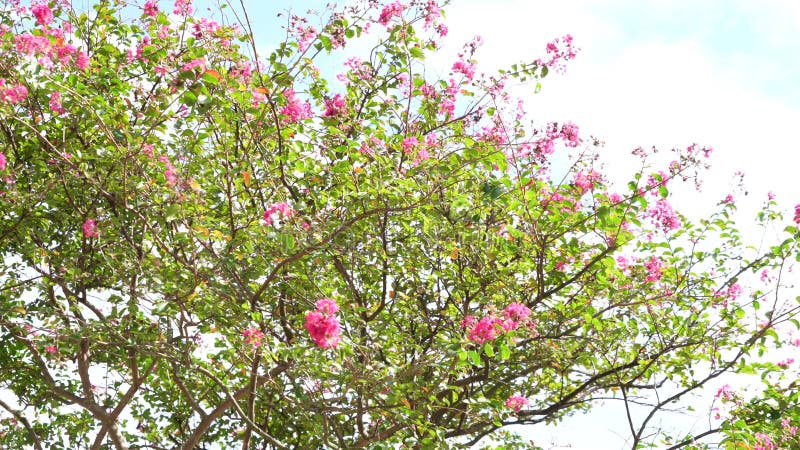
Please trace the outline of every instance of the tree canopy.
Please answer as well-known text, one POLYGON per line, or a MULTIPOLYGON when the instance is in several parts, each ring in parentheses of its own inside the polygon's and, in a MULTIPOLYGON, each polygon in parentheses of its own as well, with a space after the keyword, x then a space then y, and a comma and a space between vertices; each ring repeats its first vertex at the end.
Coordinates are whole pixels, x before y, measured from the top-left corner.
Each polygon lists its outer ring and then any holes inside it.
POLYGON ((704 176, 711 148, 692 144, 665 154, 636 148, 631 155, 641 166, 626 182, 607 179, 600 158, 602 144, 569 122, 533 122, 522 107, 533 108, 545 77, 562 71, 577 52, 569 34, 542 46, 542 54, 492 75, 480 72, 475 57, 480 38, 468 42, 443 77, 425 70, 448 33, 438 1, 364 2, 307 16, 286 13, 272 26, 284 28, 286 40, 268 51, 257 45, 244 3, 216 6, 208 18, 194 14, 192 2, 97 0, 81 7, 67 0, 2 1, 0 8, 0 374, 0 447, 37 449, 388 448, 538 448, 535 430, 511 426, 551 423, 591 409, 600 400, 625 404, 631 448, 704 446, 694 438, 732 448, 795 448, 800 417, 793 360, 772 358, 782 346, 796 345, 798 302, 789 282, 798 253, 800 206, 787 221, 771 197, 755 216, 768 244, 746 241, 731 218, 736 204, 728 197, 696 223, 674 210, 669 189, 686 189, 704 176), (694 396, 728 373, 762 377, 764 392, 737 392, 723 385, 714 403, 698 405, 694 396), (686 402, 712 416, 706 430, 662 430, 658 418, 686 402), (531 95, 519 103, 509 91, 524 82, 531 95))

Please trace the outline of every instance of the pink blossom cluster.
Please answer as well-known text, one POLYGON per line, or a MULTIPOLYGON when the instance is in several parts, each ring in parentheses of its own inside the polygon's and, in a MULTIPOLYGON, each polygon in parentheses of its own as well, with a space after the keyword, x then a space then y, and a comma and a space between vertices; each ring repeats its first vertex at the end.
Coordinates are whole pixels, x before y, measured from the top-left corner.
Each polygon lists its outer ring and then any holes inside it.
POLYGON ((347 112, 346 103, 346 99, 340 94, 336 94, 335 96, 329 99, 325 99, 325 105, 326 109, 322 116, 329 117, 336 117, 345 115, 347 112))
POLYGON ((648 210, 648 215, 651 219, 652 223, 666 233, 680 228, 681 224, 680 218, 674 211, 669 203, 666 199, 660 198, 652 208, 648 210))
POLYGON ((287 104, 280 109, 280 113, 285 117, 284 121, 291 123, 295 123, 308 118, 312 117, 312 112, 310 103, 297 97, 295 91, 291 89, 283 91, 287 101, 287 104))
POLYGON ((200 39, 204 37, 213 36, 221 28, 220 24, 216 21, 208 19, 204 17, 192 24, 192 34, 194 38, 200 39))
POLYGON ((51 23, 53 19, 53 15, 52 11, 48 6, 46 2, 38 1, 33 4, 31 11, 36 19, 37 23, 43 27, 47 26, 51 23))
POLYGON ((300 51, 305 51, 313 40, 317 37, 318 33, 315 27, 308 24, 308 19, 292 14, 290 22, 290 28, 297 37, 297 41, 300 51))
POLYGON ((557 38, 547 44, 546 49, 548 59, 546 61, 540 60, 536 61, 540 64, 552 69, 562 72, 564 71, 566 67, 565 62, 575 58, 577 51, 573 46, 573 39, 571 35, 567 34, 561 38, 557 38))
POLYGON ((192 14, 193 10, 192 4, 192 0, 175 0, 174 5, 173 13, 177 15, 188 15, 192 14))
POLYGON ((0 103, 4 103, 15 104, 20 102, 26 98, 28 93, 27 88, 21 84, 6 84, 6 80, 0 77, 0 103))
POLYGON ((792 358, 787 358, 787 359, 780 361, 776 364, 780 367, 784 369, 788 368, 791 364, 793 364, 795 360, 792 358))
POLYGON ((263 332, 257 328, 253 327, 250 327, 241 332, 244 339, 244 343, 253 347, 253 348, 257 348, 262 345, 262 342, 265 336, 263 332))
POLYGON ((452 70, 457 73, 461 73, 468 80, 473 80, 475 73, 475 63, 461 59, 455 62, 452 67, 452 70))
POLYGON ((85 238, 99 238, 99 230, 95 220, 93 219, 86 219, 83 224, 82 227, 83 234, 85 238))
POLYGON ((352 75, 356 80, 369 81, 374 78, 371 66, 369 64, 365 63, 358 57, 350 57, 345 61, 344 66, 350 69, 347 74, 338 74, 336 79, 346 84, 350 84, 349 75, 352 75))
POLYGON ((645 282, 654 282, 658 281, 662 278, 663 274, 663 263, 660 259, 653 255, 649 260, 646 261, 644 265, 648 273, 645 282))
POLYGON ((761 433, 755 433, 754 438, 756 439, 756 443, 754 445, 753 450, 776 450, 777 448, 773 442, 770 437, 765 434, 761 433))
MULTIPOLYGON (((710 157, 710 156, 713 151, 713 147, 701 147, 699 150, 703 155, 706 158, 710 157)), ((697 144, 693 144, 687 147, 687 153, 689 156, 693 156, 698 152, 698 148, 697 144)))
POLYGON ((206 67, 206 62, 204 58, 198 58, 190 61, 183 65, 179 71, 184 72, 194 71, 195 68, 200 68, 201 71, 205 71, 206 67))
POLYGON ((783 418, 781 421, 781 425, 782 427, 785 431, 785 433, 791 436, 796 436, 798 432, 798 427, 796 426, 792 426, 791 424, 791 420, 788 418, 783 418))
POLYGON ((734 400, 735 396, 734 392, 729 384, 725 384, 719 388, 716 394, 717 398, 725 401, 729 401, 734 400))
POLYGON ((0 171, 5 171, 5 170, 7 166, 7 160, 5 154, 2 152, 0 152, 0 171))
POLYGON ((167 181, 167 184, 171 186, 176 184, 177 180, 177 172, 175 167, 171 164, 170 159, 166 156, 159 157, 159 161, 165 165, 165 177, 167 181))
POLYGON ((574 176, 574 183, 581 191, 581 193, 585 193, 593 189, 595 183, 601 179, 601 174, 593 170, 589 170, 587 173, 580 169, 574 176))
POLYGON ((436 1, 437 0, 428 0, 425 6, 424 11, 424 28, 428 29, 435 24, 436 20, 441 16, 441 11, 436 1))
POLYGON ((34 35, 30 33, 25 33, 14 36, 14 41, 15 47, 18 52, 27 56, 37 56, 39 64, 48 69, 52 68, 54 60, 63 66, 73 62, 79 69, 84 70, 87 68, 89 59, 86 53, 78 50, 75 46, 63 43, 63 35, 64 31, 61 29, 48 29, 44 31, 47 35, 34 35), (48 35, 55 37, 54 45, 48 35))
POLYGON ((339 320, 335 315, 339 308, 334 299, 322 298, 316 302, 316 310, 307 312, 305 318, 305 327, 316 344, 323 348, 336 348, 340 340, 339 320))
POLYGON ((375 137, 371 137, 370 139, 362 143, 359 148, 359 152, 367 156, 374 157, 377 149, 381 149, 385 147, 385 144, 379 138, 375 137))
POLYGON ((49 104, 50 110, 56 115, 61 115, 66 113, 66 111, 63 107, 61 103, 61 94, 59 91, 55 91, 50 94, 49 104))
POLYGON ((520 396, 513 395, 508 398, 505 402, 505 406, 510 409, 512 409, 516 412, 519 412, 523 408, 528 405, 529 402, 527 398, 520 396))
POLYGON ((578 146, 580 142, 579 133, 579 127, 571 122, 566 122, 560 126, 555 122, 550 122, 545 129, 545 135, 533 142, 535 148, 535 155, 540 159, 544 159, 544 157, 553 153, 555 148, 555 142, 560 139, 563 140, 565 145, 573 148, 578 146))
POLYGON ((491 313, 478 320, 473 316, 465 316, 461 323, 463 328, 467 329, 468 339, 478 344, 482 344, 488 341, 494 340, 503 333, 516 329, 521 325, 526 325, 533 331, 534 322, 530 318, 531 311, 528 307, 520 303, 515 302, 508 305, 504 310, 501 317, 491 313))
POLYGON ((794 208, 794 217, 793 219, 794 223, 800 225, 800 204, 796 204, 794 208))
POLYGON ((143 8, 144 12, 144 14, 150 17, 154 17, 158 14, 159 10, 158 5, 157 7, 157 2, 153 0, 147 0, 143 8))
POLYGON ((390 26, 390 22, 393 17, 398 17, 402 15, 404 8, 404 6, 397 0, 393 2, 385 5, 382 10, 378 19, 378 22, 388 28, 390 26))
POLYGON ((418 137, 414 136, 410 136, 403 139, 401 144, 403 152, 408 155, 413 155, 414 159, 412 163, 414 166, 418 166, 421 162, 430 158, 430 154, 426 144, 420 141, 418 137))
POLYGON ((439 113, 447 117, 454 116, 456 100, 458 92, 458 86, 453 78, 450 78, 446 89, 441 99, 439 106, 439 113))
POLYGON ((278 202, 269 206, 264 212, 263 217, 267 225, 273 225, 275 221, 279 219, 279 217, 289 218, 293 216, 295 212, 291 206, 284 202, 278 202))

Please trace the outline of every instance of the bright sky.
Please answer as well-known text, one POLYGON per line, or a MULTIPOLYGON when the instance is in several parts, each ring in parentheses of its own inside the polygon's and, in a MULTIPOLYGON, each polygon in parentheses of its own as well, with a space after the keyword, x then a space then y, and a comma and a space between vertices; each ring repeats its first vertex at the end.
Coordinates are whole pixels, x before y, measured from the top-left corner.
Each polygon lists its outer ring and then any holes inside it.
MULTIPOLYGON (((800 21, 800 3, 796 0, 579 0, 552 1, 510 0, 456 0, 445 9, 450 35, 440 62, 446 71, 460 45, 479 33, 486 43, 477 56, 483 71, 542 56, 546 42, 570 32, 582 50, 565 75, 547 76, 542 92, 526 99, 527 109, 536 121, 571 120, 580 126, 584 136, 594 135, 607 143, 604 153, 611 174, 620 176, 631 149, 638 146, 685 147, 693 142, 714 147, 712 174, 706 179, 703 195, 677 196, 675 208, 691 214, 705 211, 731 191, 732 174, 743 169, 749 196, 736 195, 743 219, 752 218, 769 190, 776 192, 779 203, 787 210, 800 201, 800 189, 796 187, 800 145, 791 132, 800 129, 800 21)), ((606 405, 601 412, 570 420, 553 433, 531 432, 538 444, 551 449, 550 440, 559 445, 572 444, 571 449, 622 449, 627 437, 622 409, 606 405)), ((273 24, 275 13, 289 6, 302 15, 309 7, 323 8, 323 1, 247 1, 254 22, 262 42, 281 38, 273 24)))

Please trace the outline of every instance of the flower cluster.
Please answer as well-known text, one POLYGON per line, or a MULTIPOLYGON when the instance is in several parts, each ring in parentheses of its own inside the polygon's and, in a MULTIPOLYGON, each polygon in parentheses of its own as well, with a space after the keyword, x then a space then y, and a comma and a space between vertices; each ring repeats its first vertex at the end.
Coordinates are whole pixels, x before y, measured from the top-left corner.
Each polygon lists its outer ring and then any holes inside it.
POLYGON ((192 14, 193 10, 192 4, 192 0, 176 0, 174 3, 173 13, 177 15, 188 15, 192 14))
POLYGON ((291 15, 290 27, 291 31, 297 36, 297 41, 300 52, 307 50, 313 40, 317 37, 318 33, 314 26, 308 25, 308 19, 295 15, 291 15))
POLYGON ((295 123, 308 118, 312 117, 312 112, 310 103, 297 97, 295 91, 290 88, 283 92, 286 98, 287 104, 280 109, 280 113, 286 118, 285 120, 290 123, 295 123))
POLYGON ((83 234, 85 238, 99 238, 99 230, 94 219, 86 219, 82 226, 83 234))
POLYGON ((505 405, 507 408, 512 409, 516 412, 518 412, 524 407, 528 405, 528 399, 524 397, 513 395, 506 400, 505 405))
POLYGON ((20 102, 26 98, 28 93, 27 88, 23 85, 7 85, 5 79, 0 78, 0 103, 6 103, 15 104, 20 102))
POLYGON ((51 111, 56 115, 61 115, 66 113, 66 111, 63 107, 61 103, 61 94, 58 90, 51 93, 49 101, 49 106, 51 111))
POLYGON ((663 263, 660 259, 653 255, 644 265, 647 270, 648 274, 645 280, 647 282, 655 282, 661 279, 663 275, 663 263))
POLYGON ((171 163, 167 156, 162 156, 158 158, 165 166, 165 177, 169 186, 175 185, 177 181, 177 172, 175 167, 171 163))
POLYGON ((680 217, 676 214, 667 200, 662 198, 658 200, 654 206, 648 212, 648 214, 651 219, 652 223, 660 228, 666 233, 680 228, 681 224, 680 217))
POLYGON ((323 115, 326 117, 331 117, 342 116, 347 113, 346 103, 346 99, 340 94, 336 94, 333 98, 325 99, 325 105, 326 109, 323 115))
POLYGON ((264 338, 264 333, 259 329, 254 327, 250 327, 241 332, 244 339, 244 343, 253 347, 253 348, 257 348, 262 345, 262 342, 264 338))
POLYGON ((289 218, 293 216, 295 212, 291 206, 284 202, 278 202, 269 206, 264 212, 263 217, 267 225, 273 225, 281 216, 285 218, 289 218))
POLYGON ((38 24, 45 27, 51 23, 53 19, 53 14, 51 10, 46 3, 38 2, 32 6, 31 11, 35 18, 38 24))
POLYGON ((461 324, 463 328, 467 329, 468 339, 478 344, 482 344, 488 341, 494 340, 503 333, 516 329, 521 325, 526 325, 533 331, 534 323, 530 318, 531 311, 528 307, 520 303, 515 302, 508 305, 504 310, 501 317, 491 313, 478 320, 473 316, 467 316, 462 320, 461 324))
POLYGON ((322 298, 316 302, 316 310, 307 312, 305 316, 305 327, 316 344, 323 348, 336 348, 340 340, 338 319, 335 315, 339 308, 334 299, 322 298))
POLYGON ((378 22, 388 28, 390 26, 390 22, 393 17, 401 16, 405 7, 398 1, 391 2, 393 3, 385 5, 381 12, 379 17, 378 22))
POLYGON ((565 62, 574 59, 578 51, 573 46, 573 39, 571 35, 568 34, 561 38, 557 38, 547 44, 546 50, 548 57, 547 61, 540 60, 536 61, 540 64, 563 73, 565 69, 565 62))

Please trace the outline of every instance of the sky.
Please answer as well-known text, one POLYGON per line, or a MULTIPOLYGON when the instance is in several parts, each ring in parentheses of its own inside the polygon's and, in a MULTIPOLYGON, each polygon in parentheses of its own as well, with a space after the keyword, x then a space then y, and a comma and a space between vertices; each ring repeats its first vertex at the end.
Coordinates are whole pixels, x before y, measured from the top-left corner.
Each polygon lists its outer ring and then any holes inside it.
MULTIPOLYGON (((594 136, 607 143, 601 154, 611 176, 627 180, 632 170, 630 152, 634 147, 684 148, 692 143, 713 147, 712 166, 700 195, 691 190, 676 193, 673 206, 690 216, 699 216, 732 192, 739 207, 739 220, 751 220, 771 190, 786 212, 800 201, 797 175, 800 145, 791 132, 800 129, 800 19, 800 2, 793 0, 579 0, 548 1, 514 0, 455 0, 444 8, 450 33, 442 52, 428 61, 446 72, 462 44, 479 33, 485 44, 476 55, 482 70, 489 72, 522 60, 533 60, 543 55, 547 41, 570 33, 581 53, 569 64, 566 74, 548 75, 539 94, 526 93, 527 110, 537 122, 570 120, 581 126, 582 136, 594 136), (742 170, 747 193, 734 190, 734 173, 742 170)), ((598 412, 569 419, 557 427, 534 428, 524 433, 543 447, 599 450, 623 448, 628 437, 622 406, 609 403, 598 406, 598 412)), ((280 30, 260 28, 260 23, 274 23, 274 14, 288 7, 301 14, 310 8, 323 9, 325 2, 313 1, 246 1, 263 45, 281 38, 280 30)), ((695 424, 697 432, 708 428, 701 416, 670 419, 666 424, 695 424)))

